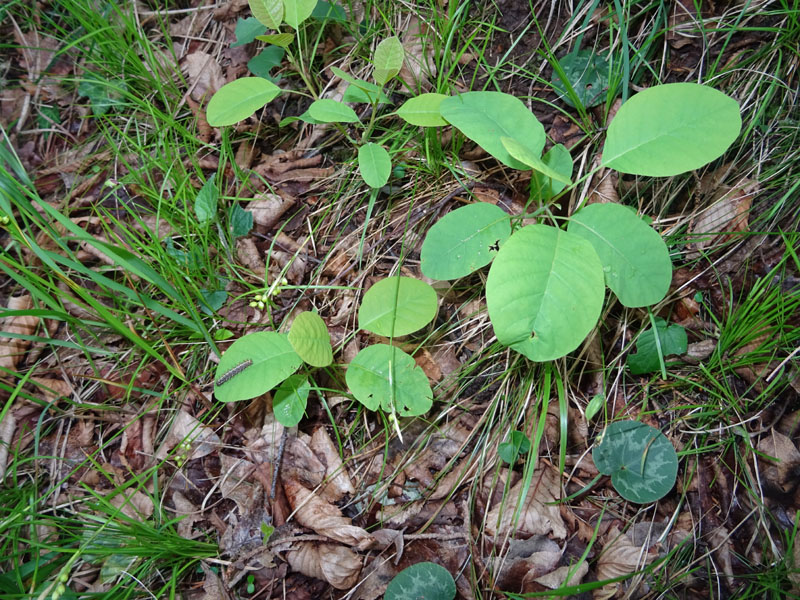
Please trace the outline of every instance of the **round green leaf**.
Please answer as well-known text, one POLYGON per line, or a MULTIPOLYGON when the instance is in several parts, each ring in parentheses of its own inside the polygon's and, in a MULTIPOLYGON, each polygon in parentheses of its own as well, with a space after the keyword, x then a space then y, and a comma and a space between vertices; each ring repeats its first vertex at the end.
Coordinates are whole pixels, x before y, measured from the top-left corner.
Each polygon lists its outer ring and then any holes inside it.
POLYGON ((421 249, 421 269, 424 274, 432 279, 447 280, 464 277, 490 263, 499 249, 511 235, 510 216, 500 207, 487 203, 479 202, 459 208, 447 214, 432 226, 425 239, 421 249))
POLYGON ((302 312, 295 318, 288 334, 288 340, 300 358, 310 365, 316 367, 324 367, 330 365, 333 359, 329 332, 322 318, 316 312, 302 312))
POLYGON ((214 95, 209 102, 206 115, 208 123, 212 126, 217 127, 231 125, 251 116, 257 110, 261 108, 280 94, 281 90, 277 85, 261 77, 244 77, 233 81, 221 87, 214 95))
POLYGON ((585 239, 593 246, 603 265, 606 285, 615 293, 623 305, 629 307, 642 307, 657 303, 665 297, 672 279, 672 266, 668 249, 661 236, 630 209, 622 205, 610 203, 597 203, 582 208, 570 220, 568 231, 585 239))
POLYGON ((501 142, 510 155, 524 164, 528 167, 535 170, 549 178, 567 185, 571 184, 569 177, 565 176, 545 163, 538 155, 534 153, 525 145, 515 139, 503 136, 501 142))
MULTIPOLYGON (((602 102, 607 92, 609 81, 609 64, 603 57, 588 49, 572 51, 558 61, 561 68, 578 101, 586 108, 594 106, 602 102)), ((572 96, 568 93, 566 85, 558 73, 554 72, 552 83, 554 90, 561 95, 564 102, 575 109, 576 106, 572 96)))
POLYGON ((426 127, 441 126, 449 124, 442 117, 440 113, 440 106, 442 101, 448 97, 446 95, 437 93, 425 93, 409 99, 397 110, 397 115, 412 125, 426 127))
POLYGON ((292 347, 286 335, 273 332, 258 332, 244 336, 232 344, 223 354, 217 367, 215 381, 215 395, 221 402, 229 402, 254 398, 270 390, 294 372, 303 363, 292 347))
POLYGON ((359 324, 361 328, 386 337, 396 337, 406 335, 418 330, 432 321, 436 314, 438 303, 435 290, 425 282, 407 276, 396 276, 377 281, 365 294, 358 314, 359 324))
POLYGON ((500 92, 469 92, 444 99, 440 106, 440 114, 451 124, 501 162, 512 168, 524 170, 529 167, 512 157, 502 144, 501 137, 505 136, 514 139, 528 148, 531 153, 541 155, 545 142, 545 135, 543 126, 521 100, 511 95, 500 92))
POLYGON ((283 0, 285 14, 284 21, 297 31, 299 25, 307 19, 312 13, 319 0, 283 0))
MULTIPOLYGON (((556 144, 541 159, 549 168, 558 173, 568 180, 572 177, 573 165, 572 157, 565 146, 561 144, 556 144)), ((544 200, 548 200, 562 191, 566 186, 562 179, 553 179, 541 173, 534 171, 532 174, 531 184, 534 191, 538 193, 538 197, 544 200)))
POLYGON ((308 398, 311 388, 306 377, 298 374, 290 376, 278 386, 273 395, 273 410, 276 420, 286 427, 294 427, 299 423, 305 412, 308 398))
POLYGON ((721 156, 738 136, 741 128, 740 108, 736 101, 713 88, 693 83, 674 83, 651 87, 631 97, 619 110, 609 126, 602 154, 603 165, 624 173, 648 176, 671 176, 699 168, 721 156))
POLYGON ((456 586, 453 577, 444 567, 432 562, 422 562, 411 566, 398 573, 387 586, 384 598, 386 600, 453 600, 456 594, 456 586))
POLYGON ((403 46, 398 37, 392 36, 381 41, 376 48, 373 59, 374 67, 373 77, 379 85, 384 85, 391 79, 398 74, 402 67, 405 53, 403 46))
POLYGON ((282 0, 248 0, 251 11, 254 17, 261 23, 267 27, 275 30, 279 29, 281 23, 283 18, 283 5, 282 0))
POLYGON ((611 476, 613 486, 622 497, 632 502, 647 503, 655 501, 666 495, 675 483, 678 467, 677 455, 672 444, 659 430, 640 422, 626 420, 612 423, 606 429, 599 444, 595 447, 592 454, 595 465, 601 473, 611 476))
POLYGON ((346 382, 356 399, 371 410, 381 409, 386 412, 394 411, 401 416, 417 416, 425 413, 432 407, 432 393, 427 377, 411 356, 394 346, 383 344, 375 344, 360 351, 348 366, 346 373, 346 382))
POLYGON ((320 99, 315 101, 309 106, 308 111, 309 115, 317 121, 325 123, 336 123, 357 122, 360 120, 354 110, 345 104, 331 99, 320 99))
POLYGON ((360 173, 363 179, 370 187, 377 188, 384 186, 387 182, 391 173, 391 159, 387 151, 381 146, 375 143, 370 142, 360 147, 358 153, 358 161, 360 173))
POLYGON ((515 463, 518 457, 528 453, 531 447, 530 441, 526 435, 520 431, 512 431, 509 441, 499 444, 498 449, 498 454, 502 460, 509 464, 515 463))
POLYGON ((594 328, 601 312, 604 295, 603 270, 600 261, 591 245, 579 236, 549 226, 536 224, 524 227, 512 235, 498 253, 489 271, 486 287, 487 308, 498 341, 510 346, 534 361, 546 361, 564 356, 576 348, 594 328))

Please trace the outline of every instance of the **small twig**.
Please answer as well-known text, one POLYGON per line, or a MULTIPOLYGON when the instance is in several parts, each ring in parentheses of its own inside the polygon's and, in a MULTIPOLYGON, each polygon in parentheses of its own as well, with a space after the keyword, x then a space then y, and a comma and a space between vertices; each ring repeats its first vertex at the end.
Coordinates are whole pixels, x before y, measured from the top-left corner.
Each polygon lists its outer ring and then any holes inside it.
POLYGON ((272 480, 269 499, 274 500, 276 495, 278 476, 282 459, 285 449, 286 442, 288 437, 288 430, 284 427, 279 446, 277 456, 276 456, 273 468, 272 480))

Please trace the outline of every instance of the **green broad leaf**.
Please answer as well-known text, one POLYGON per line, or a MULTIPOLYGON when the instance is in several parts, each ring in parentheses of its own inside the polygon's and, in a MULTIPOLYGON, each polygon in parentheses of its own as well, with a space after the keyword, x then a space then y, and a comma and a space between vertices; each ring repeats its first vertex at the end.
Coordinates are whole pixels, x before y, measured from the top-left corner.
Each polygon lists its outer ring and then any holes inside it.
POLYGON ((269 391, 290 375, 301 365, 302 361, 290 344, 286 335, 274 332, 258 332, 245 335, 234 343, 223 353, 216 371, 214 392, 217 399, 222 402, 228 402, 251 399, 269 391))
POLYGON ((348 366, 346 373, 346 382, 356 399, 371 411, 381 409, 385 412, 395 412, 401 416, 417 416, 428 412, 432 405, 432 393, 427 377, 411 356, 394 346, 383 344, 376 344, 367 347, 360 351, 348 366))
POLYGON ((247 0, 254 17, 265 26, 270 29, 278 30, 283 19, 284 6, 281 0, 247 0))
POLYGON ((200 289, 201 299, 201 310, 206 314, 211 315, 217 312, 224 304, 229 294, 224 290, 212 290, 200 289))
POLYGON ((406 335, 418 330, 430 323, 435 317, 438 305, 437 293, 429 284, 413 278, 404 276, 395 276, 378 281, 365 293, 358 314, 359 327, 379 335, 392 338, 406 335))
POLYGON ((201 225, 210 221, 216 217, 218 198, 218 191, 215 182, 215 172, 205 183, 198 194, 195 201, 194 208, 198 221, 201 225))
POLYGON ((294 34, 286 32, 288 33, 281 33, 262 35, 256 36, 257 40, 270 44, 284 48, 288 48, 294 40, 294 34))
POLYGON ((375 188, 379 188, 385 185, 388 181, 391 171, 391 159, 387 151, 381 146, 375 143, 370 142, 361 146, 358 152, 358 159, 359 171, 363 180, 371 187, 375 188))
POLYGON ((297 121, 302 121, 306 123, 313 124, 317 124, 320 122, 315 119, 311 117, 308 110, 298 116, 294 116, 286 117, 279 122, 279 127, 283 127, 290 123, 297 121))
POLYGON ((258 35, 263 34, 267 28, 254 17, 249 17, 244 19, 240 18, 237 21, 235 32, 236 42, 232 43, 230 47, 237 47, 252 42, 258 35))
MULTIPOLYGON (((345 90, 342 99, 343 102, 350 103, 361 103, 372 104, 374 97, 356 85, 350 84, 345 90)), ((378 104, 393 104, 390 98, 381 90, 378 96, 378 104)))
POLYGON ((573 98, 577 99, 584 108, 594 107, 604 101, 609 86, 609 65, 607 60, 590 49, 572 51, 558 61, 568 83, 574 93, 574 97, 569 92, 567 86, 556 70, 553 75, 552 84, 554 89, 569 106, 577 108, 573 98))
POLYGON ((379 85, 383 86, 400 72, 404 61, 405 53, 403 46, 400 40, 396 35, 382 40, 377 46, 373 58, 374 69, 373 73, 373 77, 379 85))
POLYGON ((290 376, 278 386, 273 395, 273 412, 277 421, 286 427, 295 427, 301 420, 305 412, 308 398, 311 388, 306 377, 298 374, 290 376))
POLYGON ((628 356, 627 362, 632 374, 638 375, 660 371, 661 367, 657 344, 660 344, 662 357, 686 354, 688 347, 688 338, 685 330, 682 326, 675 324, 668 324, 663 318, 655 317, 656 332, 651 327, 642 332, 638 338, 636 344, 637 352, 628 356))
POLYGON ((594 462, 600 472, 611 476, 613 486, 622 497, 632 502, 644 504, 658 500, 667 494, 675 484, 678 467, 678 458, 672 443, 658 430, 641 422, 625 420, 612 423, 606 428, 592 454, 594 462))
POLYGON ((214 337, 213 335, 215 341, 224 341, 229 339, 234 336, 234 332, 228 329, 219 329, 214 332, 214 337))
POLYGON ((545 135, 543 126, 521 100, 511 95, 500 92, 469 92, 444 99, 440 106, 441 116, 502 163, 515 169, 526 170, 527 166, 515 158, 506 150, 501 141, 502 137, 512 138, 527 147, 532 154, 540 155, 545 145, 545 135))
POLYGON ((309 107, 308 112, 311 117, 320 123, 344 123, 357 122, 360 120, 354 110, 345 104, 332 99, 320 99, 313 102, 309 107))
POLYGON ((626 206, 610 203, 597 203, 582 208, 569 220, 568 231, 585 239, 593 246, 603 265, 606 285, 614 292, 624 306, 631 307, 649 306, 662 300, 668 291, 672 277, 672 266, 668 248, 660 235, 626 206))
POLYGON ((257 76, 265 78, 275 83, 269 72, 274 68, 279 66, 284 58, 285 52, 283 48, 273 45, 266 48, 257 55, 248 61, 247 65, 250 72, 257 76))
POLYGON ((498 448, 498 454, 502 460, 509 464, 514 464, 519 456, 527 454, 530 451, 531 445, 530 441, 524 433, 515 430, 511 434, 509 441, 501 443, 498 448))
POLYGON ((337 4, 331 3, 325 0, 318 0, 317 4, 312 12, 311 17, 324 23, 328 21, 336 23, 347 23, 347 15, 343 8, 337 4))
POLYGON ((619 110, 608 128, 602 155, 603 165, 624 173, 648 176, 671 176, 699 168, 720 157, 737 138, 741 129, 740 107, 735 100, 710 87, 694 83, 672 83, 649 88, 631 97, 619 110))
POLYGON ((456 593, 456 587, 454 579, 447 569, 435 563, 429 562, 420 562, 405 569, 396 575, 391 581, 386 589, 384 600, 454 600, 456 593))
POLYGON ((331 71, 338 77, 364 91, 370 99, 369 102, 372 103, 378 101, 382 93, 382 88, 370 82, 354 77, 338 68, 339 67, 331 66, 331 71))
MULTIPOLYGON (((550 169, 559 173, 568 180, 571 178, 573 170, 573 163, 572 158, 567 148, 561 144, 557 144, 550 149, 541 159, 550 169)), ((539 172, 533 171, 531 179, 531 184, 532 188, 542 200, 548 200, 552 198, 562 191, 567 186, 562 180, 555 180, 539 172)))
POLYGON ((245 210, 237 203, 232 205, 229 214, 229 222, 230 232, 233 238, 243 237, 249 233, 253 227, 253 213, 245 210))
POLYGON ((288 339, 297 354, 308 364, 315 367, 325 367, 331 364, 333 358, 329 332, 324 322, 316 312, 301 312, 294 320, 288 335, 288 339))
POLYGON ((427 127, 441 126, 449 124, 442 117, 440 111, 440 106, 443 100, 447 98, 445 94, 431 93, 425 93, 409 99, 397 110, 397 115, 412 125, 427 127))
POLYGON ((605 404, 605 397, 602 393, 598 393, 592 397, 587 406, 585 412, 585 416, 587 421, 591 421, 599 412, 605 404))
POLYGON ((511 235, 510 216, 500 207, 487 203, 479 202, 459 208, 447 214, 433 225, 426 236, 421 249, 421 271, 429 278, 443 280, 457 279, 468 275, 490 263, 494 258, 501 247, 511 235))
POLYGON ((310 17, 317 3, 317 0, 283 0, 284 8, 284 19, 286 23, 296 30, 298 29, 300 24, 310 17))
POLYGON ((568 185, 572 183, 570 179, 548 165, 525 145, 513 138, 502 136, 501 141, 503 146, 513 158, 553 180, 568 185))
POLYGON ((207 122, 214 127, 219 127, 234 124, 253 115, 255 111, 261 108, 280 94, 281 90, 277 85, 261 77, 244 77, 226 84, 217 91, 211 99, 207 108, 207 122))
POLYGON ((114 107, 123 105, 122 95, 128 88, 123 80, 110 81, 90 71, 86 71, 83 79, 78 86, 78 95, 89 99, 92 109, 93 115, 98 116, 105 114, 110 109, 114 107))
POLYGON ((594 327, 599 319, 604 297, 603 267, 590 243, 577 235, 549 226, 537 224, 524 227, 512 235, 499 251, 489 271, 486 287, 487 308, 498 341, 511 347, 534 361, 547 361, 561 357, 576 349, 594 327))

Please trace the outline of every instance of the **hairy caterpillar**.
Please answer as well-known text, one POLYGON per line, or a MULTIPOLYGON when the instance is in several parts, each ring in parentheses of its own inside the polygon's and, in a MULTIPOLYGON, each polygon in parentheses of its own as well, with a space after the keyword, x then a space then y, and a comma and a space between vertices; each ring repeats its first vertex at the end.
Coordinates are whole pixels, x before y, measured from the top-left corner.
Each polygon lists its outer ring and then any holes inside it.
POLYGON ((244 361, 233 367, 217 379, 215 383, 217 386, 221 386, 253 364, 253 362, 250 358, 244 361))

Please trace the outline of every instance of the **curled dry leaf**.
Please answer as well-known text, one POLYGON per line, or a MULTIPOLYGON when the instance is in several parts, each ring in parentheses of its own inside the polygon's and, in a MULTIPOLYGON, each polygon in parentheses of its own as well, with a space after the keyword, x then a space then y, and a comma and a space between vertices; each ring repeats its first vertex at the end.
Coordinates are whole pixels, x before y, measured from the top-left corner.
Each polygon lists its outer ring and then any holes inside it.
POLYGON ((294 546, 294 549, 288 552, 286 557, 293 570, 297 571, 307 576, 326 581, 337 589, 346 590, 352 588, 358 580, 361 572, 361 560, 359 556, 347 547, 341 545, 328 543, 300 542, 294 546))
POLYGON ((154 504, 151 498, 147 495, 138 490, 132 490, 128 489, 110 499, 110 503, 117 508, 120 508, 122 513, 132 519, 141 521, 146 520, 153 514, 154 508, 154 504))
POLYGON ((172 494, 172 498, 175 509, 176 517, 185 517, 178 522, 176 527, 178 535, 186 539, 192 539, 192 528, 194 523, 199 517, 199 512, 194 504, 190 501, 179 491, 175 490, 172 494))
MULTIPOLYGON (((588 572, 589 566, 585 560, 579 564, 559 567, 544 575, 535 578, 533 581, 550 589, 557 589, 566 586, 576 585, 581 582, 583 578, 588 572)), ((527 576, 523 583, 527 583, 528 579, 527 576)))
POLYGON ((405 51, 405 59, 398 76, 413 93, 419 90, 424 92, 430 90, 431 86, 428 76, 436 74, 436 68, 433 59, 433 47, 431 35, 427 32, 428 26, 420 21, 417 17, 411 17, 402 37, 402 44, 405 51))
POLYGON ((204 98, 208 99, 221 87, 226 83, 221 68, 212 55, 202 51, 195 51, 184 58, 181 68, 189 80, 191 98, 199 102, 204 98))
POLYGON ((286 442, 281 471, 283 477, 297 481, 308 487, 315 487, 321 485, 326 475, 326 468, 309 446, 310 438, 304 435, 305 440, 298 437, 289 437, 286 442))
MULTIPOLYGON (((654 556, 649 554, 645 548, 635 544, 629 536, 621 532, 618 527, 613 526, 605 536, 606 543, 597 563, 597 579, 600 581, 628 575, 640 569, 653 560, 654 556)), ((616 594, 619 589, 620 583, 613 583, 604 586, 594 591, 594 599, 597 600, 610 598, 616 594)))
POLYGON ((524 580, 530 581, 553 571, 557 566, 562 553, 558 544, 544 535, 535 535, 525 540, 511 539, 507 555, 494 559, 497 584, 499 589, 512 592, 525 592, 524 580))
POLYGON ((310 447, 325 465, 325 477, 327 481, 321 492, 321 497, 330 502, 336 502, 348 495, 355 495, 355 490, 339 454, 330 437, 324 427, 318 427, 314 432, 311 438, 310 447))
POLYGON ((753 198, 758 188, 758 183, 743 178, 734 188, 723 186, 714 199, 711 205, 699 214, 690 226, 689 231, 697 240, 691 246, 695 249, 687 254, 688 258, 693 259, 701 256, 701 251, 718 242, 723 242, 733 237, 739 232, 747 231, 749 227, 749 213, 753 198))
POLYGON ((35 383, 44 395, 47 402, 52 402, 60 398, 66 397, 70 397, 74 392, 73 388, 68 382, 63 379, 53 378, 31 377, 31 381, 35 383))
POLYGON ((800 463, 800 452, 790 438, 778 431, 772 430, 759 441, 757 448, 759 453, 765 455, 764 459, 759 456, 759 462, 765 479, 776 485, 785 492, 794 487, 795 483, 793 474, 800 463), (766 457, 772 457, 773 461, 766 457))
POLYGON ((420 456, 404 469, 407 477, 418 480, 426 489, 435 485, 435 477, 439 475, 451 458, 459 454, 470 435, 476 423, 476 418, 469 413, 463 413, 441 428, 420 456))
POLYGON ((262 498, 262 488, 260 484, 248 482, 256 468, 254 464, 247 460, 219 452, 221 477, 219 484, 221 495, 225 498, 233 500, 237 505, 242 515, 248 514, 262 498))
POLYGON ((0 484, 3 483, 4 478, 7 467, 8 453, 16 428, 16 419, 13 411, 7 411, 0 421, 0 484))
POLYGON ((253 221, 257 231, 264 233, 269 232, 281 218, 294 204, 294 199, 290 198, 286 198, 277 194, 266 192, 261 194, 254 200, 248 203, 245 210, 249 212, 253 215, 253 221))
MULTIPOLYGON (((0 366, 13 371, 18 365, 31 342, 27 340, 16 338, 0 338, 0 366)), ((10 333, 24 335, 32 335, 36 328, 37 318, 32 316, 11 316, 4 319, 0 330, 5 333, 10 333)), ((9 311, 20 311, 32 309, 32 300, 30 294, 9 298, 7 307, 9 311)))
POLYGON ((313 530, 317 533, 350 546, 355 546, 361 549, 369 547, 374 541, 371 535, 365 530, 352 524, 351 519, 345 517, 337 507, 325 501, 292 479, 282 479, 285 493, 290 505, 294 511, 295 519, 302 525, 313 530))
MULTIPOLYGON (((533 474, 527 496, 523 501, 519 519, 516 524, 516 531, 521 534, 536 535, 551 535, 557 539, 566 539, 567 531, 558 506, 552 503, 561 495, 559 481, 548 467, 539 467, 533 474)), ((523 479, 511 488, 505 500, 493 506, 486 516, 486 531, 493 536, 504 535, 512 526, 518 501, 524 485, 523 479)))

